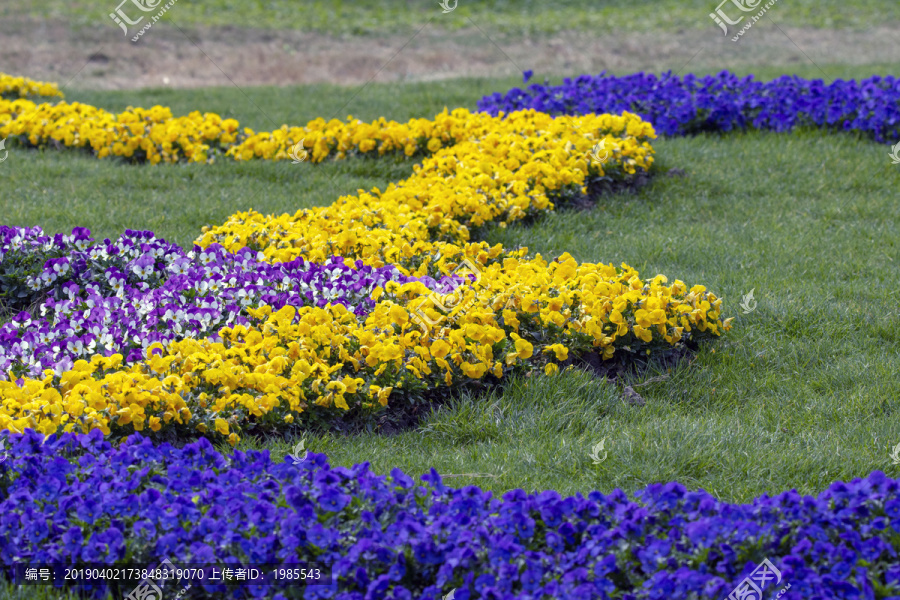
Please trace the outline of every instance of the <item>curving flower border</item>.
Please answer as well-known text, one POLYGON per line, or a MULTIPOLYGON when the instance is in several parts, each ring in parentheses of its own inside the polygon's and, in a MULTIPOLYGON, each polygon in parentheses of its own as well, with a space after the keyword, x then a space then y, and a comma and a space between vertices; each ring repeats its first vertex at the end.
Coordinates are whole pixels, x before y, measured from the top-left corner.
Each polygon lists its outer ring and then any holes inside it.
MULTIPOLYGON (((651 167, 653 127, 634 115, 592 115, 576 119, 526 111, 499 118, 460 109, 401 125, 381 119, 372 124, 316 120, 302 127, 249 136, 225 152, 236 159, 281 160, 302 141, 313 163, 355 154, 430 153, 406 180, 338 201, 331 206, 278 217, 241 212, 221 226, 206 230, 197 243, 202 249, 217 244, 235 254, 249 249, 280 265, 300 258, 321 264, 336 256, 374 268, 392 267, 415 280, 376 288, 371 297, 376 303, 367 315, 356 315, 341 306, 246 308, 250 322, 222 329, 216 338, 142 344, 147 359, 130 365, 102 356, 85 356, 64 371, 0 382, 0 427, 19 433, 31 427, 44 433, 100 430, 122 433, 167 427, 221 436, 236 444, 244 426, 275 428, 306 418, 326 419, 352 411, 366 412, 385 406, 392 393, 398 401, 419 402, 427 392, 467 381, 504 377, 512 371, 537 367, 552 375, 573 355, 595 351, 607 360, 617 351, 645 353, 721 334, 731 323, 720 319, 722 301, 702 286, 688 286, 660 275, 646 282, 629 266, 580 264, 567 254, 552 260, 469 240, 473 232, 494 222, 502 227, 538 215, 586 194, 593 180, 628 182, 651 167), (424 282, 451 278, 462 264, 476 270, 471 282, 437 296, 424 282)), ((42 104, 32 112, 26 110, 3 126, 25 136, 56 139, 75 147, 101 130, 115 144, 153 150, 158 127, 177 129, 179 138, 205 137, 211 130, 169 117, 166 109, 153 108, 145 123, 127 124, 143 109, 133 109, 123 121, 107 115, 98 120, 86 106, 64 121, 45 121, 40 115, 71 106, 42 104), (82 137, 69 139, 75 129, 82 137)))
MULTIPOLYGON (((0 465, 0 555, 8 578, 14 563, 51 563, 71 567, 86 563, 154 565, 166 558, 177 565, 284 564, 315 561, 332 567, 332 584, 276 589, 247 586, 250 597, 362 600, 369 598, 439 599, 455 590, 455 599, 536 600, 540 598, 663 600, 674 598, 726 598, 767 560, 779 577, 752 581, 769 595, 786 588, 784 600, 832 597, 893 599, 900 595, 900 482, 879 472, 846 483, 836 482, 816 498, 791 491, 740 505, 719 501, 703 490, 691 491, 676 483, 651 484, 630 498, 620 490, 562 498, 555 490, 532 495, 515 489, 498 498, 473 486, 449 489, 433 469, 418 483, 397 468, 387 476, 373 475, 367 462, 348 468, 330 466, 324 454, 309 454, 297 464, 272 461, 268 451, 235 452, 225 458, 205 438, 179 449, 135 435, 114 447, 97 430, 89 435, 44 436, 34 433, 9 436, 8 459, 0 465)), ((207 581, 195 580, 188 598, 207 597, 227 590, 207 581)))

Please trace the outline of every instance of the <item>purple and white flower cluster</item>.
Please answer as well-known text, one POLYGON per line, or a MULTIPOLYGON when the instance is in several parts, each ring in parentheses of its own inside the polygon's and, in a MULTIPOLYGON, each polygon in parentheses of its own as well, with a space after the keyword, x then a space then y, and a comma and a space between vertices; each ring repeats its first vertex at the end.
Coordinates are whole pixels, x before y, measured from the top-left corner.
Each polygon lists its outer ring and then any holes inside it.
MULTIPOLYGON (((390 280, 405 283, 415 279, 401 274, 393 267, 371 268, 359 261, 348 267, 340 257, 333 257, 320 266, 299 258, 291 262, 271 264, 263 261, 261 255, 245 248, 232 255, 217 244, 185 253, 180 247, 156 238, 151 232, 128 231, 115 243, 92 244, 87 230, 79 227, 72 235, 49 238, 38 229, 2 228, 3 244, 0 248, 0 278, 10 302, 37 304, 36 314, 22 310, 0 328, 0 377, 37 377, 47 368, 59 373, 72 368, 75 360, 97 354, 122 354, 127 363, 143 360, 147 346, 188 338, 214 338, 221 328, 248 323, 247 307, 320 306, 341 303, 362 317, 375 306, 370 293, 390 280)), ((438 283, 423 280, 426 285, 438 283)))
MULTIPOLYGON (((223 458, 205 438, 179 449, 135 435, 113 447, 98 430, 82 435, 43 436, 32 431, 8 437, 8 459, 0 465, 0 558, 8 574, 15 563, 54 563, 73 567, 87 563, 156 565, 166 557, 176 564, 283 564, 314 561, 332 566, 334 585, 297 587, 282 594, 265 587, 248 587, 250 597, 367 599, 384 598, 435 600, 455 590, 455 599, 529 600, 538 598, 652 600, 679 598, 724 599, 766 558, 779 570, 783 582, 790 585, 781 600, 840 598, 896 600, 900 595, 900 483, 879 472, 847 483, 836 482, 816 498, 793 491, 734 505, 676 483, 652 484, 631 498, 620 490, 564 498, 554 490, 532 495, 515 489, 498 498, 476 487, 448 488, 433 469, 418 483, 397 468, 387 477, 371 473, 368 462, 347 468, 330 466, 323 454, 310 454, 300 463, 272 461, 268 451, 237 452, 223 458)), ((207 581, 196 584, 186 597, 206 597, 226 590, 207 581)))
MULTIPOLYGON (((671 136, 692 134, 698 132, 753 128, 782 132, 806 126, 842 131, 856 131, 873 136, 879 142, 900 139, 900 78, 875 76, 859 81, 837 80, 830 84, 817 80, 808 80, 795 76, 783 76, 768 82, 757 81, 752 75, 742 78, 728 71, 702 77, 691 74, 680 77, 670 72, 657 75, 643 72, 621 77, 609 75, 604 72, 596 76, 583 75, 573 79, 566 78, 561 85, 532 84, 525 90, 518 88, 484 97, 478 103, 478 110, 494 115, 525 109, 533 109, 555 115, 632 112, 651 122, 657 134, 671 136)), ((533 73, 525 71, 526 83, 533 73)))
POLYGON ((184 251, 178 246, 156 238, 153 232, 127 230, 115 243, 107 239, 98 244, 94 243, 87 228, 74 228, 72 234, 45 235, 40 227, 26 228, 0 226, 0 296, 5 312, 11 313, 33 307, 48 297, 59 299, 69 296, 66 286, 72 282, 79 287, 83 297, 90 289, 103 296, 116 295, 127 286, 138 291, 145 291, 158 286, 168 276, 167 267, 172 261, 185 256, 184 251))

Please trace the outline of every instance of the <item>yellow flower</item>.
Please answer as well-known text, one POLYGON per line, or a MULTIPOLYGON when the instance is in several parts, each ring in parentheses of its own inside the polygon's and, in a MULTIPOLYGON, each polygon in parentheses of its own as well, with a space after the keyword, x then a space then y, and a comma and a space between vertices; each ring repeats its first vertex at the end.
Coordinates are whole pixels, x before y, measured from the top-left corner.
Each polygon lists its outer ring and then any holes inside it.
POLYGON ((647 328, 651 327, 652 323, 650 317, 650 313, 646 310, 642 309, 638 309, 634 315, 636 324, 642 328, 647 328))
POLYGON ((382 406, 386 406, 388 402, 388 398, 392 391, 394 387, 387 387, 382 389, 378 393, 378 401, 382 406))
POLYGON ((215 418, 215 428, 218 433, 224 436, 229 435, 229 428, 228 424, 224 419, 220 418, 215 418))
POLYGON ((648 343, 652 341, 652 331, 645 329, 639 325, 635 325, 633 329, 634 335, 643 341, 648 343))
POLYGON ((515 336, 515 345, 516 353, 519 358, 526 359, 530 358, 533 354, 533 345, 526 340, 515 336))
POLYGON ((431 354, 438 358, 445 358, 451 350, 451 346, 445 341, 441 339, 438 339, 431 345, 430 350, 431 354))
POLYGON ((566 360, 568 356, 569 349, 563 345, 559 343, 545 347, 543 350, 543 353, 548 353, 553 352, 557 360, 562 361, 566 360))
POLYGON ((390 309, 390 317, 392 322, 397 325, 401 326, 401 327, 407 323, 409 319, 408 313, 401 305, 393 304, 390 309))
POLYGON ((464 374, 471 379, 480 379, 487 370, 487 365, 483 364, 472 364, 468 362, 462 362, 460 366, 464 374))

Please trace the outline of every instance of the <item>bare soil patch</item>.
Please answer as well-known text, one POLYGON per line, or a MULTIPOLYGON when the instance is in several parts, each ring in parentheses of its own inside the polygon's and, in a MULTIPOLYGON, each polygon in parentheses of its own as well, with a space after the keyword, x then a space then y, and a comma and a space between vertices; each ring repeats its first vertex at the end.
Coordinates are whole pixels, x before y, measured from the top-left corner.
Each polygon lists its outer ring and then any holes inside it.
POLYGON ((427 81, 467 76, 492 77, 518 74, 523 70, 571 75, 609 70, 618 74, 641 70, 685 72, 738 67, 742 65, 861 64, 900 62, 900 32, 886 25, 863 31, 781 28, 762 21, 735 43, 713 28, 703 30, 598 36, 585 32, 569 32, 538 38, 504 38, 474 29, 451 32, 428 26, 415 35, 345 38, 305 32, 265 30, 238 27, 182 29, 164 21, 156 24, 136 43, 114 26, 72 29, 64 20, 4 19, 0 24, 0 71, 52 81, 71 88, 130 89, 168 86, 182 88, 213 86, 291 85, 311 83, 358 84, 369 82, 427 81))

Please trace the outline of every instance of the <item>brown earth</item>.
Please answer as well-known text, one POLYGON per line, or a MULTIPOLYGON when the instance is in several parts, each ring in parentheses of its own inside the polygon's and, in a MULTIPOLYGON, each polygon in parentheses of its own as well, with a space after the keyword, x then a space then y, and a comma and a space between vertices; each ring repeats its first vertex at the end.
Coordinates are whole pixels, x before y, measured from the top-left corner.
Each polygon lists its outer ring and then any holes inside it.
POLYGON ((497 76, 517 74, 526 69, 559 74, 597 73, 604 69, 619 73, 643 70, 684 72, 755 65, 783 65, 814 64, 823 67, 822 78, 829 78, 828 65, 900 62, 900 34, 894 27, 877 27, 864 31, 779 28, 772 23, 760 22, 736 43, 713 26, 704 30, 663 33, 633 33, 599 37, 582 31, 535 38, 504 38, 473 29, 451 32, 428 26, 414 35, 355 38, 332 37, 316 33, 235 28, 182 28, 163 22, 154 25, 135 43, 111 22, 108 27, 72 28, 62 20, 4 19, 0 24, 0 71, 78 88, 127 89, 168 86, 185 88, 224 85, 286 85, 323 82, 352 85, 371 81, 428 81, 464 76, 497 76))

